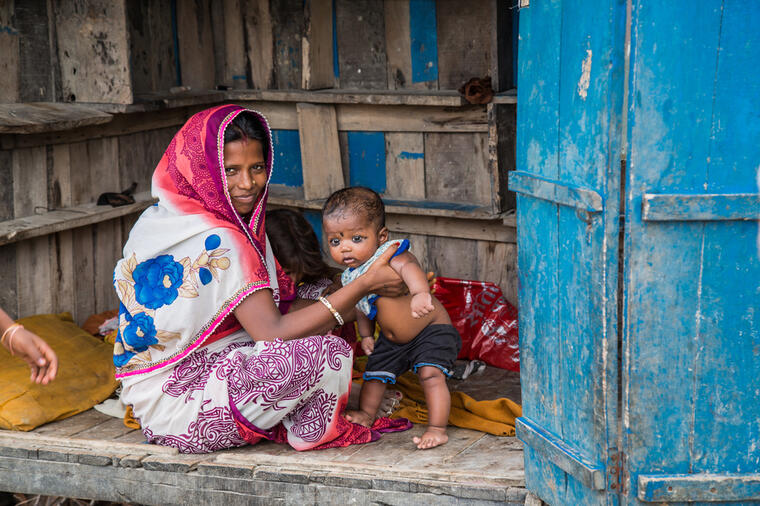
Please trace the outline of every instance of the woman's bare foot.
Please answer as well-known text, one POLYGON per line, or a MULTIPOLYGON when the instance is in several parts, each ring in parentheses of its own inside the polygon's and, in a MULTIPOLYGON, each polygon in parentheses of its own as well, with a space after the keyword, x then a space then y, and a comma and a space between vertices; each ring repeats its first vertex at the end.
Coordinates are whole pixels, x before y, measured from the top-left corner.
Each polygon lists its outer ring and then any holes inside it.
POLYGON ((374 417, 365 412, 360 410, 354 411, 346 411, 345 417, 348 421, 367 427, 371 427, 374 421, 374 417))
POLYGON ((421 437, 414 437, 413 440, 418 449, 429 449, 446 443, 448 440, 445 427, 440 427, 428 426, 425 432, 421 437))

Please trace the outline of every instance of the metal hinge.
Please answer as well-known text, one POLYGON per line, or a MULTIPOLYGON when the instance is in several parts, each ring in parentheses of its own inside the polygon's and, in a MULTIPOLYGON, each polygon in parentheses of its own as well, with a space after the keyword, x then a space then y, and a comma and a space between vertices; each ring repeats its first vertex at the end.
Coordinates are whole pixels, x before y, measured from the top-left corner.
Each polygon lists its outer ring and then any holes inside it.
POLYGON ((610 453, 608 461, 608 488, 613 491, 619 493, 625 493, 625 482, 626 464, 625 453, 613 450, 610 453))

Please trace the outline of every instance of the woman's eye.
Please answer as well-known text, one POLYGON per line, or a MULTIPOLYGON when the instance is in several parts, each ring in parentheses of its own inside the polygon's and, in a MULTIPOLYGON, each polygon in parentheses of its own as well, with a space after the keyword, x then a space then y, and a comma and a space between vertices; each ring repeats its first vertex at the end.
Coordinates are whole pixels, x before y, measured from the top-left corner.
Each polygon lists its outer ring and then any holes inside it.
POLYGON ((358 243, 362 241, 362 236, 358 235, 356 235, 352 237, 352 241, 355 243, 358 243))
POLYGON ((262 172, 266 170, 266 167, 263 165, 258 165, 253 167, 253 171, 258 173, 262 172))
POLYGON ((236 173, 236 169, 234 168, 224 168, 226 175, 232 175, 236 173))

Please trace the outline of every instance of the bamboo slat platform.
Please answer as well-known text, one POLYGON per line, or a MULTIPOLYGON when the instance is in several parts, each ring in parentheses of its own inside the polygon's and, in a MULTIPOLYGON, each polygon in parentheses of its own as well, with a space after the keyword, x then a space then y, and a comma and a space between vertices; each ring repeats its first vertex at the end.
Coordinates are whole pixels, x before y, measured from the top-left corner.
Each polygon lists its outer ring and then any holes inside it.
MULTIPOLYGON (((410 438, 422 434, 424 427, 418 424, 410 431, 386 435, 375 443, 321 451, 297 452, 286 446, 265 442, 250 446, 203 455, 184 455, 171 448, 145 444, 141 431, 126 428, 121 420, 90 410, 76 416, 40 427, 29 433, 0 431, 0 490, 30 494, 39 494, 144 504, 333 504, 524 504, 525 498, 522 446, 515 438, 496 437, 476 431, 451 427, 447 445, 421 452, 414 447, 410 438)), ((452 385, 452 389, 484 393, 498 385, 514 388, 515 373, 490 369, 485 374, 452 385)))

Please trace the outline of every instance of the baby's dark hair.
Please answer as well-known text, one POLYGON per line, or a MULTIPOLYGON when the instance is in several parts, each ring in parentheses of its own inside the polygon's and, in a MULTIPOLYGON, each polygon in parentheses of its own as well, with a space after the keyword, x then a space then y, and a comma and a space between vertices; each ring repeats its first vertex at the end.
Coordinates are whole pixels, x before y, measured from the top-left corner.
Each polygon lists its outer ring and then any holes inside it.
POLYGON ((312 227, 300 212, 286 209, 267 210, 265 222, 266 232, 273 250, 274 255, 283 267, 294 271, 301 275, 302 281, 315 282, 321 279, 332 277, 333 269, 327 265, 323 259, 319 241, 312 227))
POLYGON ((260 141, 265 161, 268 159, 269 143, 269 137, 266 129, 261 120, 249 111, 243 111, 236 116, 226 128, 224 134, 224 143, 240 140, 251 139, 260 141))
POLYGON ((323 218, 328 217, 333 214, 338 213, 352 212, 362 216, 372 223, 377 224, 378 230, 385 226, 385 211, 383 202, 378 193, 369 188, 361 186, 355 186, 342 189, 335 192, 327 199, 322 209, 322 214, 323 218))

